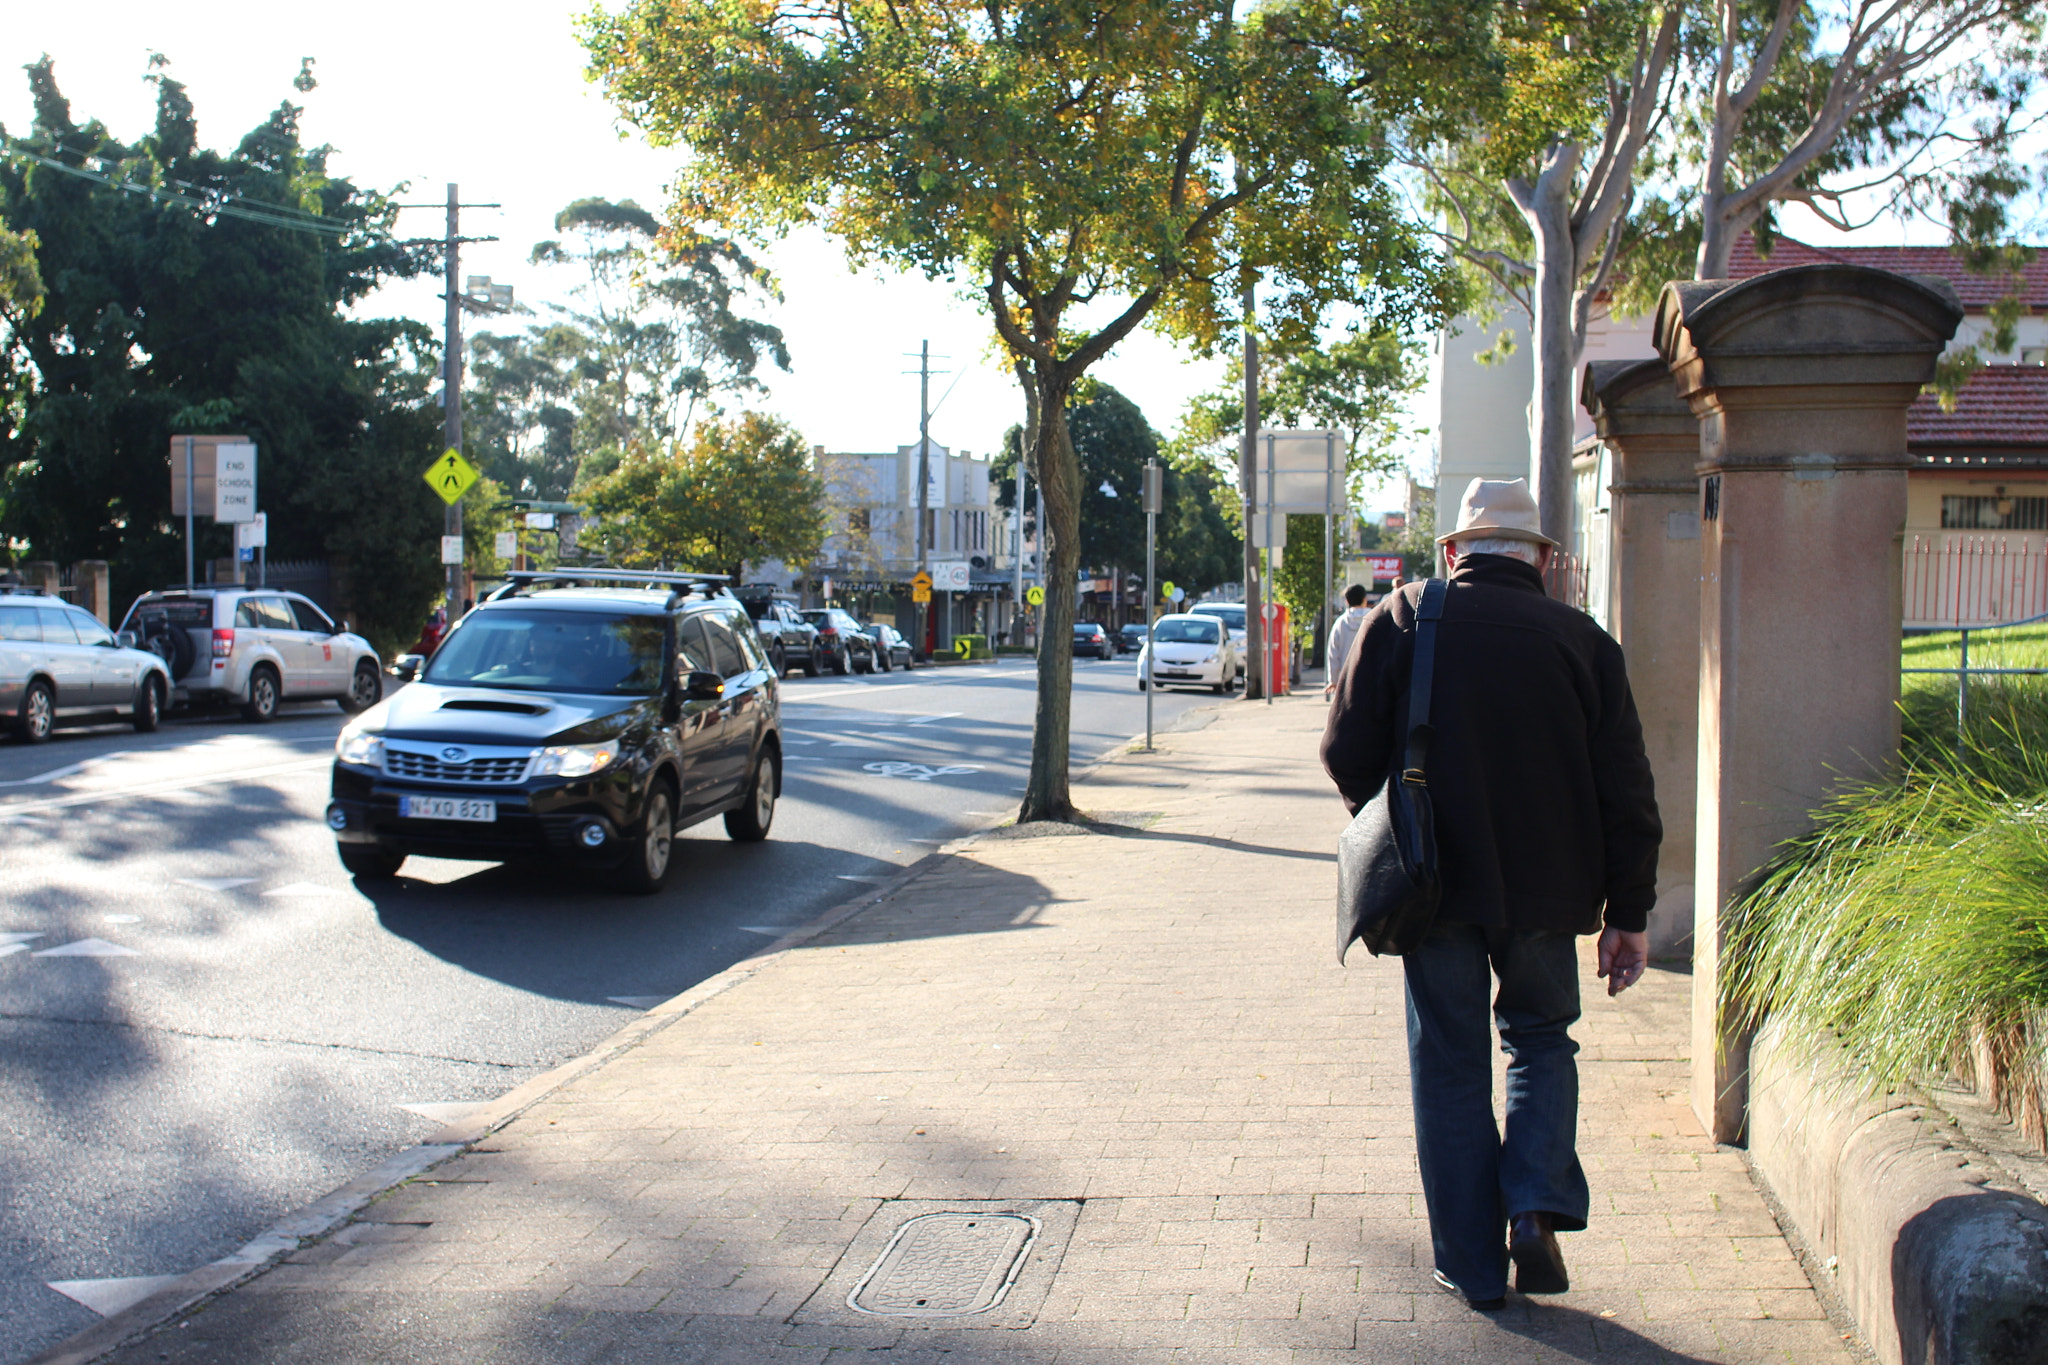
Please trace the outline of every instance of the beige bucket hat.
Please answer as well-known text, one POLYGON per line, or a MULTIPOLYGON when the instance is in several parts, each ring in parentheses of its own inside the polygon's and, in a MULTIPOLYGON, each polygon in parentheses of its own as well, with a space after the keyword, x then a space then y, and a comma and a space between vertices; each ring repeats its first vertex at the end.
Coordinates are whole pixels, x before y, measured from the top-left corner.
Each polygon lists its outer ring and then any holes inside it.
POLYGON ((1557 548, 1557 542, 1541 532, 1538 507, 1526 479, 1498 480, 1473 478, 1463 497, 1455 530, 1436 538, 1439 544, 1459 540, 1493 537, 1520 539, 1557 548))

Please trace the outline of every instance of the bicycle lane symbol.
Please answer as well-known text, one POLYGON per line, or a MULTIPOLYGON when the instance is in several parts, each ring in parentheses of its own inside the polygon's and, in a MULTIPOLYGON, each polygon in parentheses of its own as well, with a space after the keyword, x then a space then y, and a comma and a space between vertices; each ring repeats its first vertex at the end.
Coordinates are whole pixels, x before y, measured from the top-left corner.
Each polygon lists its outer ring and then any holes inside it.
POLYGON ((864 771, 891 778, 906 778, 913 781, 928 782, 935 778, 977 773, 983 770, 982 765, 950 765, 934 766, 904 761, 879 761, 863 764, 864 771))

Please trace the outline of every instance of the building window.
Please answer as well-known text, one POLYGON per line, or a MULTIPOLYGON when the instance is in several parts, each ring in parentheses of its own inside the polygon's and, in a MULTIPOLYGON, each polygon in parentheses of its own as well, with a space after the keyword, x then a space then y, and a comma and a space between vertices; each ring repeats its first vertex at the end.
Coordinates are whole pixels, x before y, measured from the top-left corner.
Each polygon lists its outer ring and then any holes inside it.
POLYGON ((2048 530, 2048 496, 2010 497, 1998 496, 1943 496, 1941 510, 1941 526, 1945 529, 1986 530, 2048 530))

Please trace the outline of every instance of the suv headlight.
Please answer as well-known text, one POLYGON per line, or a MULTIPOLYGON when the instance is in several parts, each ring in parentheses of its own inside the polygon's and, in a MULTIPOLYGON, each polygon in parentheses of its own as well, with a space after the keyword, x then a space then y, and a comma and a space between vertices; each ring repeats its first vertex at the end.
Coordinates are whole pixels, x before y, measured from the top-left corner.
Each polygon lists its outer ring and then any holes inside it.
POLYGON ((551 776, 580 777, 594 774, 613 764, 620 750, 620 742, 615 739, 600 744, 584 745, 552 746, 541 749, 536 756, 530 775, 534 777, 551 776))
POLYGON ((385 743, 383 736, 370 731, 350 727, 343 730, 337 738, 336 751, 338 760, 344 763, 381 768, 384 759, 385 743))

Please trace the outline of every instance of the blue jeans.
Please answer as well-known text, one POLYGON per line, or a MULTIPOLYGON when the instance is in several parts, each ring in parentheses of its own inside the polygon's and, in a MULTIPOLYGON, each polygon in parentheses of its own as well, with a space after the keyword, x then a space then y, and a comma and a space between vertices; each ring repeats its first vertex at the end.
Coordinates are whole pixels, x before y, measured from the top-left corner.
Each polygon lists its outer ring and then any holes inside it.
POLYGON ((1505 1227, 1510 1216, 1547 1211, 1560 1231, 1584 1229, 1589 1206, 1588 1184, 1574 1148, 1577 1106, 1576 1044, 1567 1031, 1580 1015, 1577 953, 1573 935, 1440 922, 1417 950, 1403 957, 1413 1105, 1420 1168, 1437 1268, 1472 1299, 1493 1298, 1506 1292, 1505 1227), (1508 1057, 1505 1140, 1494 1119, 1487 1000, 1493 976, 1500 980, 1491 1011, 1508 1057))

